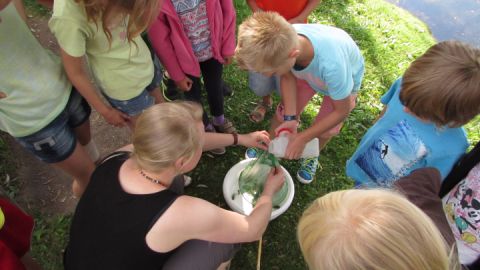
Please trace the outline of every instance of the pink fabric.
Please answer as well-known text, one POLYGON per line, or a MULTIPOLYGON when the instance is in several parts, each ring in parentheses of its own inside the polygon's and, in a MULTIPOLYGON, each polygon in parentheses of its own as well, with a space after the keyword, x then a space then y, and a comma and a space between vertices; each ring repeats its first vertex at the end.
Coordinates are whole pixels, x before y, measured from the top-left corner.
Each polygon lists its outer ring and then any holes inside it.
POLYGON ((5 198, 0 198, 0 207, 5 217, 5 222, 2 228, 0 228, 0 269, 19 270, 24 270, 25 268, 20 260, 30 249, 31 240, 34 224, 33 218, 25 213, 15 205, 5 198))
MULTIPOLYGON (((167 70, 171 78, 176 81, 181 80, 188 74, 193 76, 200 77, 200 66, 195 56, 190 42, 184 31, 183 27, 172 3, 170 0, 165 0, 162 6, 158 17, 151 26, 148 32, 149 38, 156 53, 160 60, 167 70)), ((214 58, 224 64, 224 57, 231 56, 234 54, 235 46, 235 39, 236 15, 232 0, 206 0, 207 12, 211 34, 211 45, 214 58)))
MULTIPOLYGON (((311 99, 317 92, 313 90, 305 80, 296 79, 297 95, 297 102, 296 106, 297 110, 297 118, 299 119, 300 115, 303 111, 308 103, 311 99)), ((333 100, 328 96, 324 95, 320 110, 315 119, 314 123, 319 122, 329 114, 334 111, 333 100)), ((330 138, 336 135, 338 135, 343 125, 343 122, 325 132, 318 137, 325 138, 330 138)), ((280 103, 277 107, 276 114, 277 119, 279 122, 283 122, 283 118, 284 112, 283 104, 280 103)))

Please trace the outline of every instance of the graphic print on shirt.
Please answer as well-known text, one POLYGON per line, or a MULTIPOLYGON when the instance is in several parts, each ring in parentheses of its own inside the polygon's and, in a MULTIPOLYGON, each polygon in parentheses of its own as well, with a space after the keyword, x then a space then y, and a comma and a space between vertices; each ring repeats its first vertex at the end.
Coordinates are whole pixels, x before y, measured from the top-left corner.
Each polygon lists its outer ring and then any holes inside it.
POLYGON ((207 60, 212 57, 212 53, 210 39, 210 35, 211 33, 209 28, 206 5, 206 0, 171 0, 181 21, 186 35, 191 42, 192 48, 195 55, 200 62, 207 60))
POLYGON ((422 161, 428 153, 427 147, 407 122, 403 120, 389 130, 384 134, 380 136, 362 153, 355 159, 355 163, 366 173, 371 180, 382 186, 388 186, 401 177, 409 173, 411 168, 416 164, 422 161))
POLYGON ((449 194, 444 206, 445 211, 452 230, 456 239, 460 239, 471 249, 480 254, 480 245, 479 241, 480 233, 478 229, 480 225, 480 165, 478 165, 472 169, 464 180, 457 185, 449 194))

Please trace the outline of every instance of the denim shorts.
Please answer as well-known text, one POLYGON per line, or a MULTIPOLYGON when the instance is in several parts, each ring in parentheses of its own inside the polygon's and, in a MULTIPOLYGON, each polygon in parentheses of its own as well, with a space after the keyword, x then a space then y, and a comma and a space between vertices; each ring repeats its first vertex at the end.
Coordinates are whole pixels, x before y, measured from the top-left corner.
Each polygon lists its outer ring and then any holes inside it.
POLYGON ((280 78, 277 76, 268 77, 263 75, 260 73, 253 72, 249 72, 249 86, 250 88, 256 95, 261 97, 266 96, 271 94, 275 91, 278 95, 280 92, 280 78))
POLYGON ((148 108, 154 105, 154 98, 149 94, 147 90, 143 90, 139 95, 131 99, 127 100, 117 100, 104 95, 107 100, 111 106, 125 113, 130 116, 134 116, 138 115, 148 108))
POLYGON ((69 99, 65 108, 56 118, 45 127, 33 134, 23 137, 19 137, 15 138, 21 145, 39 159, 47 163, 58 163, 68 158, 74 152, 77 141, 77 139, 73 129, 88 121, 91 112, 91 108, 84 98, 72 86, 72 90, 69 99))

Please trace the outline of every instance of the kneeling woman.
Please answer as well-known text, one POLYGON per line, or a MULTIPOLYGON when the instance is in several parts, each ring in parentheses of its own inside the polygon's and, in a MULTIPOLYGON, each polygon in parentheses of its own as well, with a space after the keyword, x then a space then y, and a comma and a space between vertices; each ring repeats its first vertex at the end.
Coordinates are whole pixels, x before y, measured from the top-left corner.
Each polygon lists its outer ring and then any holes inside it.
POLYGON ((233 256, 239 245, 233 244, 258 240, 265 230, 272 210, 272 196, 283 184, 284 176, 280 170, 272 170, 266 182, 264 190, 253 211, 248 217, 226 210, 199 198, 183 195, 174 189, 183 190, 183 177, 176 177, 194 169, 199 161, 203 151, 237 143, 249 147, 260 147, 269 141, 268 134, 264 131, 241 135, 205 133, 202 121, 202 109, 193 103, 183 102, 181 103, 163 103, 149 108, 139 117, 133 136, 133 146, 125 148, 130 151, 117 152, 108 157, 94 172, 90 183, 78 205, 71 225, 70 240, 65 253, 65 269, 72 269, 171 269, 214 269, 225 266, 233 256))

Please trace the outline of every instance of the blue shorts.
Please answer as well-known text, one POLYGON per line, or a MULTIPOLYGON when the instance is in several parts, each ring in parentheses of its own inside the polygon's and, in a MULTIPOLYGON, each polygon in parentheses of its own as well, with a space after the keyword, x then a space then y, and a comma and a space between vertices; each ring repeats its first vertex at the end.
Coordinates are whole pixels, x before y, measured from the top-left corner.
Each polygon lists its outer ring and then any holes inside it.
POLYGON ((277 76, 268 77, 263 75, 260 73, 253 72, 249 72, 249 86, 250 88, 256 95, 261 97, 271 95, 274 91, 278 94, 280 93, 280 78, 277 76))
POLYGON ((149 94, 147 90, 143 90, 139 95, 131 99, 127 100, 117 100, 109 97, 105 95, 104 96, 113 108, 117 109, 130 116, 134 116, 138 115, 148 108, 154 105, 154 98, 149 94))
POLYGON ((154 71, 154 75, 151 83, 137 96, 131 99, 127 100, 119 100, 111 98, 104 94, 104 96, 110 104, 113 107, 125 113, 130 116, 135 116, 141 113, 148 108, 154 105, 155 101, 154 98, 148 93, 154 90, 161 85, 163 77, 162 71, 162 67, 157 56, 153 56, 154 71))
POLYGON ((77 143, 77 139, 73 129, 88 121, 91 112, 91 108, 83 97, 82 97, 73 86, 69 99, 65 108, 56 118, 45 127, 38 131, 28 136, 15 138, 21 145, 39 159, 47 163, 58 163, 68 158, 73 152, 77 143))

